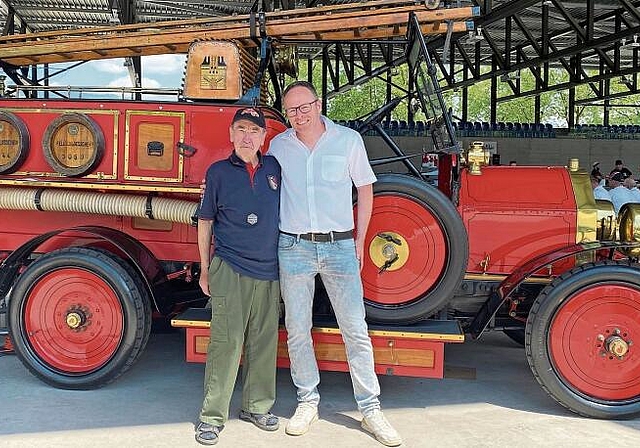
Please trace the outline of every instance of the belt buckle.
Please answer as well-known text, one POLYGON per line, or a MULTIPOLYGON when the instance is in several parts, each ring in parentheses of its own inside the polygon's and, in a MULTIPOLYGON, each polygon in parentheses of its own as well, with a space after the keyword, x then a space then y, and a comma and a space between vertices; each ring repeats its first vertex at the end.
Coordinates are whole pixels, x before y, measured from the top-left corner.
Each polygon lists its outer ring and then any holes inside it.
POLYGON ((310 233, 310 241, 314 243, 315 243, 315 233, 311 232, 310 233))

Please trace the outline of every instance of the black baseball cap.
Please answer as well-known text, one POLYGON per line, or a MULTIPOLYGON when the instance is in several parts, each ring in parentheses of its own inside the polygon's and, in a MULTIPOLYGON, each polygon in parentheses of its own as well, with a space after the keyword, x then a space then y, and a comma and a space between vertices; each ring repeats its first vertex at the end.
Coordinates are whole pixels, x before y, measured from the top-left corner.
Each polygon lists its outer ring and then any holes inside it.
POLYGON ((246 120, 250 121, 258 126, 262 128, 266 128, 266 124, 264 115, 260 109, 252 107, 245 107, 237 110, 232 120, 232 124, 240 120, 246 120))
POLYGON ((623 163, 623 161, 619 159, 615 161, 615 165, 622 165, 623 163))

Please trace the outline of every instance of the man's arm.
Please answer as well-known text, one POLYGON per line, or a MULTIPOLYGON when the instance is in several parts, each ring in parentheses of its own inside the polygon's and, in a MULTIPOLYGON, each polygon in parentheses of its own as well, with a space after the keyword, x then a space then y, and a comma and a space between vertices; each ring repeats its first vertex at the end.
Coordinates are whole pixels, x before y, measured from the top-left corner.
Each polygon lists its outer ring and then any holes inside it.
POLYGON ((200 258, 201 270, 199 284, 205 295, 210 296, 208 281, 208 272, 211 259, 211 251, 213 228, 212 226, 213 222, 212 220, 206 220, 198 219, 197 237, 199 254, 200 258))
POLYGON ((360 263, 360 269, 364 268, 363 267, 365 238, 372 213, 373 201, 373 191, 372 184, 357 187, 357 224, 355 246, 356 244, 356 255, 360 263))

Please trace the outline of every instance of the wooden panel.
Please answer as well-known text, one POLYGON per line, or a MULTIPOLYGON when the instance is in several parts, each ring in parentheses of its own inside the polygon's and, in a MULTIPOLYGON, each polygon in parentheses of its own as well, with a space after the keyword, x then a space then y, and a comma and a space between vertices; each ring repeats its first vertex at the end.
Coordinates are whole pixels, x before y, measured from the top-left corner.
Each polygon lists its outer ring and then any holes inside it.
POLYGON ((183 177, 184 158, 178 151, 178 143, 184 142, 185 128, 185 112, 126 110, 124 180, 139 180, 159 182, 181 182, 183 177))
MULTIPOLYGON (((405 338, 399 339, 373 337, 372 342, 374 349, 375 370, 377 374, 408 376, 430 378, 442 378, 444 374, 444 342, 405 338)), ((340 334, 312 331, 316 356, 320 370, 348 372, 349 368, 342 339, 340 334)), ((209 330, 205 328, 186 327, 187 340, 186 357, 188 362, 206 362, 206 355, 209 336, 209 330)), ((290 362, 288 356, 286 331, 281 328, 279 335, 277 353, 277 367, 290 368, 290 362)))
POLYGON ((242 80, 240 54, 236 45, 231 42, 204 41, 194 43, 189 50, 184 85, 184 97, 194 99, 207 99, 238 100, 242 95, 242 80))
POLYGON ((209 336, 206 336, 202 335, 200 336, 196 336, 195 339, 195 352, 199 354, 203 354, 206 355, 209 343, 209 336))
POLYGON ((173 157, 173 153, 176 140, 173 123, 164 123, 142 122, 138 126, 137 163, 138 168, 145 170, 168 171, 173 169, 174 162, 173 157))

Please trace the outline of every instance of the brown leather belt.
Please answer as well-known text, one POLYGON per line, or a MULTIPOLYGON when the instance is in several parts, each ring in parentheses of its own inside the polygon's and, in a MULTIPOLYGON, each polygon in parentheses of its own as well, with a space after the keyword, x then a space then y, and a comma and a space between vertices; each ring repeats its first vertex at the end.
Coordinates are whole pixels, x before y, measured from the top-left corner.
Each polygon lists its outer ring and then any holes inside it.
POLYGON ((297 234, 285 232, 280 233, 298 238, 309 241, 314 242, 322 242, 320 243, 339 241, 353 238, 353 230, 340 232, 318 233, 311 233, 297 234))

